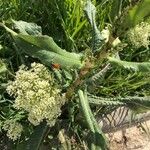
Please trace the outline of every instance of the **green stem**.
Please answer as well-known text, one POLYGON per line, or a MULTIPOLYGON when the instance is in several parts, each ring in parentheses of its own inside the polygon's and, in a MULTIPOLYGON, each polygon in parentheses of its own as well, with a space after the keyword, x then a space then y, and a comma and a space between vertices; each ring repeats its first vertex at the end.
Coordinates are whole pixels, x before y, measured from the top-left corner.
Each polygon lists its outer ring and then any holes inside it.
POLYGON ((84 96, 84 94, 82 90, 79 90, 78 92, 79 96, 80 104, 85 118, 87 123, 88 123, 88 126, 92 132, 96 132, 95 131, 93 124, 93 123, 89 114, 89 110, 88 106, 86 102, 86 100, 84 96))
POLYGON ((96 150, 95 141, 96 143, 95 134, 94 136, 95 132, 94 126, 89 113, 89 105, 88 107, 86 99, 82 90, 80 90, 78 91, 79 97, 79 99, 82 111, 83 111, 83 115, 84 115, 86 121, 89 128, 92 133, 93 137, 92 136, 93 140, 91 143, 91 148, 89 149, 94 150, 96 150))
POLYGON ((79 97, 79 99, 81 107, 82 110, 88 126, 92 133, 93 133, 92 138, 93 138, 91 146, 91 150, 106 150, 107 148, 107 144, 105 136, 101 130, 99 125, 96 120, 92 112, 89 104, 88 99, 86 92, 84 94, 82 90, 80 90, 78 91, 79 97))

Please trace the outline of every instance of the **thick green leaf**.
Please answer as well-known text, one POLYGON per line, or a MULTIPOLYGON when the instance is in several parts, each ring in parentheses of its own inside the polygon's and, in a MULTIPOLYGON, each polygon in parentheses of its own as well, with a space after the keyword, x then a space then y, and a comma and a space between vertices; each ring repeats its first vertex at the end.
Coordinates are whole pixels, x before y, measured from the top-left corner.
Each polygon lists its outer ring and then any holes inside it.
POLYGON ((132 62, 122 61, 118 59, 110 57, 108 58, 110 62, 111 63, 118 66, 123 67, 123 68, 135 71, 146 72, 150 72, 150 62, 132 62))
POLYGON ((137 113, 141 113, 146 112, 150 110, 150 97, 146 96, 148 97, 133 97, 121 98, 120 101, 126 103, 128 107, 137 113))
POLYGON ((65 56, 70 58, 71 57, 76 60, 79 60, 80 62, 81 56, 80 54, 71 53, 66 51, 62 49, 54 42, 52 38, 46 35, 36 36, 32 35, 28 35, 18 34, 16 37, 23 41, 28 43, 34 46, 36 46, 42 49, 44 49, 48 51, 56 53, 60 55, 65 56))
POLYGON ((34 35, 18 34, 10 29, 4 25, 3 25, 7 31, 11 33, 16 43, 20 48, 22 51, 35 58, 37 58, 44 64, 48 66, 49 66, 53 63, 57 63, 61 65, 61 67, 70 68, 81 68, 84 64, 84 62, 82 62, 82 55, 68 52, 62 49, 55 43, 51 37, 44 35, 34 35))
POLYGON ((98 106, 96 105, 105 106, 121 106, 126 105, 124 103, 119 101, 115 101, 112 99, 103 98, 101 97, 97 98, 91 97, 89 95, 88 99, 89 103, 98 106))
POLYGON ((17 147, 17 150, 39 150, 40 147, 45 137, 47 129, 48 129, 48 127, 44 121, 43 123, 42 123, 38 126, 37 126, 32 134, 26 142, 25 140, 22 144, 21 142, 17 147))
POLYGON ((135 111, 138 113, 142 112, 146 112, 146 111, 150 110, 150 97, 139 97, 135 96, 131 97, 121 97, 107 98, 99 97, 89 94, 88 99, 89 103, 96 105, 105 106, 126 106, 135 111))
POLYGON ((18 21, 12 20, 13 23, 15 28, 19 30, 20 33, 30 35, 41 35, 42 34, 42 30, 40 26, 39 26, 34 23, 29 23, 22 21, 18 21))
POLYGON ((78 91, 79 97, 79 102, 84 116, 87 124, 91 132, 92 138, 90 141, 91 145, 89 146, 91 146, 91 150, 105 150, 107 146, 107 142, 106 141, 105 136, 102 132, 99 125, 96 120, 91 110, 88 99, 87 94, 85 91, 84 94, 82 90, 80 90, 78 91))
POLYGON ((57 63, 61 65, 61 67, 64 67, 69 68, 67 67, 74 68, 81 68, 82 66, 82 64, 80 60, 76 59, 74 58, 76 57, 70 57, 70 56, 68 57, 64 55, 59 54, 52 51, 49 51, 40 47, 33 45, 32 44, 25 41, 24 40, 17 37, 15 37, 15 40, 18 45, 23 48, 23 51, 29 55, 35 58, 37 58, 44 64, 48 66, 49 66, 53 63, 57 63))

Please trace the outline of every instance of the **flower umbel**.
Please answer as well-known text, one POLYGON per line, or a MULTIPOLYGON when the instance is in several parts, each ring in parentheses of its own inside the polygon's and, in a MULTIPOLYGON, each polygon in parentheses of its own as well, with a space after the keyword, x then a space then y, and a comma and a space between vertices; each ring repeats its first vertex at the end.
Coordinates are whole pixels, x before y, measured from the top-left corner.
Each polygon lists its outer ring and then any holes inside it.
POLYGON ((130 29, 127 33, 127 38, 135 48, 140 48, 142 46, 148 48, 148 47, 150 44, 150 39, 149 41, 150 35, 150 24, 145 22, 143 22, 139 24, 134 27, 135 28, 130 29))
POLYGON ((45 119, 49 125, 53 125, 57 117, 60 115, 61 111, 61 106, 65 103, 64 98, 63 99, 61 95, 60 97, 60 91, 56 86, 55 82, 52 76, 52 75, 44 65, 37 63, 32 63, 31 65, 31 69, 27 69, 26 67, 22 66, 16 74, 16 78, 15 81, 11 82, 9 86, 7 87, 7 91, 10 95, 14 95, 15 99, 14 107, 17 109, 22 109, 28 112, 28 119, 33 125, 37 125, 45 119))
POLYGON ((19 139, 23 130, 23 126, 19 123, 14 120, 15 119, 9 119, 11 120, 6 120, 4 123, 2 128, 6 131, 7 131, 7 136, 14 141, 18 139, 18 137, 19 139))

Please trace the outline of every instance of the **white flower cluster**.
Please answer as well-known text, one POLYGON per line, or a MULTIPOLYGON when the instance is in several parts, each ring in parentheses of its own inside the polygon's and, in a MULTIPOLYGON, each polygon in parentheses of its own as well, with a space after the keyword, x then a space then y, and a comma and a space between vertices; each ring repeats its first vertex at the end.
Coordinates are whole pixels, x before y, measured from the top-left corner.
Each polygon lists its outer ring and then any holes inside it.
POLYGON ((33 125, 37 125, 45 119, 49 125, 53 125, 53 124, 58 116, 59 116, 61 112, 60 108, 65 102, 64 97, 63 99, 60 95, 60 90, 56 88, 53 77, 46 67, 43 65, 38 63, 35 63, 31 64, 31 69, 28 70, 25 66, 21 67, 19 71, 16 73, 16 77, 15 81, 10 83, 11 84, 7 87, 7 91, 10 95, 14 95, 15 99, 14 107, 17 109, 22 109, 28 112, 28 119, 33 125))
POLYGON ((9 119, 11 120, 6 120, 4 123, 2 129, 3 127, 3 130, 7 131, 7 136, 14 141, 18 139, 18 137, 19 139, 23 130, 23 126, 19 123, 14 120, 15 119, 9 119))
POLYGON ((137 25, 133 28, 128 31, 127 34, 127 38, 135 48, 140 48, 142 46, 146 47, 147 49, 150 44, 150 24, 145 22, 143 22, 137 25))

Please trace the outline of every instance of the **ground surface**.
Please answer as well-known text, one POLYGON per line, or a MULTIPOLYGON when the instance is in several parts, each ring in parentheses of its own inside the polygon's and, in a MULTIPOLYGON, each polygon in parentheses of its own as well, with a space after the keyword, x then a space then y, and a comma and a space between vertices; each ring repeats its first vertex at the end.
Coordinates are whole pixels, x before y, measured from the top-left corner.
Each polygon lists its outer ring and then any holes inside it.
POLYGON ((111 150, 150 150, 150 121, 148 121, 144 123, 143 122, 142 126, 134 127, 129 128, 121 131, 121 130, 116 132, 107 134, 107 137, 109 137, 110 149, 111 150))

